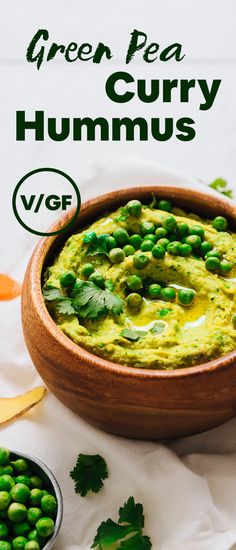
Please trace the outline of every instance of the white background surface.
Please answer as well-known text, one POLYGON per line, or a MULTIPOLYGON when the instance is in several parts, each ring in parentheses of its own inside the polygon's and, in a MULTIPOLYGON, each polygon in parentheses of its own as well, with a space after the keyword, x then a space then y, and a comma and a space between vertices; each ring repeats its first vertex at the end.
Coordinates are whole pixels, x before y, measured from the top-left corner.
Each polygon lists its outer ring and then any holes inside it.
MULTIPOLYGON (((1 80, 0 91, 1 189, 0 212, 0 271, 8 272, 21 280, 30 253, 37 239, 23 230, 14 219, 11 207, 11 196, 17 181, 27 172, 41 166, 53 166, 66 171, 81 183, 82 199, 130 182, 147 183, 162 180, 163 174, 155 163, 168 166, 171 181, 176 182, 175 171, 189 174, 185 182, 201 179, 207 182, 222 175, 236 188, 235 156, 236 152, 235 71, 235 1, 206 0, 150 1, 146 4, 133 0, 114 3, 106 1, 50 0, 33 1, 1 0, 0 60, 1 80), (70 139, 61 143, 51 141, 35 142, 32 137, 21 143, 15 141, 15 110, 25 110, 30 117, 36 109, 44 110, 47 116, 103 116, 109 118, 116 116, 173 117, 190 116, 196 120, 197 136, 192 142, 184 143, 175 139, 162 143, 152 140, 148 142, 74 142, 70 139), (147 105, 136 99, 122 106, 109 101, 104 90, 105 79, 113 72, 121 68, 140 78, 205 78, 210 81, 214 78, 223 78, 213 109, 205 112, 198 110, 199 97, 195 92, 188 106, 176 102, 168 107, 159 102, 147 105), (39 71, 25 60, 26 47, 39 27, 48 29, 52 40, 63 43, 88 41, 95 45, 100 41, 107 42, 114 54, 113 60, 96 66, 91 63, 55 61, 45 64, 39 71), (186 58, 180 64, 155 62, 147 66, 140 58, 126 67, 122 62, 134 27, 146 32, 150 40, 164 46, 175 41, 181 41, 186 58), (143 156, 152 163, 144 163, 143 156)), ((116 520, 118 507, 132 494, 144 504, 146 515, 146 533, 152 537, 154 550, 229 550, 236 541, 236 451, 235 420, 209 433, 175 442, 166 447, 158 444, 128 442, 102 434, 75 417, 50 396, 40 407, 21 420, 1 430, 1 442, 33 452, 49 464, 61 483, 66 504, 64 524, 56 546, 56 550, 88 550, 100 521, 110 515, 116 520), (73 494, 73 486, 67 475, 79 452, 101 452, 109 463, 110 475, 103 494, 83 500, 73 494)), ((1 395, 11 395, 30 388, 38 380, 24 346, 20 325, 19 301, 0 305, 1 341, 1 395)))

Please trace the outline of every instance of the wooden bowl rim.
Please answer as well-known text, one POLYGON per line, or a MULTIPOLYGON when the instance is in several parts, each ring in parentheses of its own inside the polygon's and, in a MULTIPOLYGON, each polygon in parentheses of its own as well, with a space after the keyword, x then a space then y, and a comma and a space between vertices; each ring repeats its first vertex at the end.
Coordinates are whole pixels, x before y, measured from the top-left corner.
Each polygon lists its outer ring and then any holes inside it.
MULTIPOLYGON (((219 369, 223 370, 236 361, 236 350, 233 351, 223 356, 197 365, 170 370, 144 369, 120 364, 107 360, 88 351, 75 343, 59 329, 47 310, 42 293, 41 279, 42 271, 45 259, 58 236, 43 237, 36 246, 31 257, 30 264, 30 282, 32 291, 31 296, 38 314, 45 327, 54 338, 59 341, 62 347, 67 351, 71 353, 78 359, 86 362, 92 368, 107 370, 118 376, 129 378, 158 379, 171 379, 192 377, 207 373, 213 374, 215 370, 219 369)), ((210 202, 214 204, 214 207, 218 207, 236 220, 236 205, 232 202, 219 196, 193 190, 179 186, 153 185, 142 187, 133 187, 123 188, 97 196, 83 203, 81 207, 81 212, 85 212, 88 207, 93 205, 102 203, 105 205, 107 201, 113 198, 122 203, 131 192, 144 195, 149 193, 156 192, 167 197, 170 195, 175 198, 198 199, 206 205, 210 202)), ((72 217, 75 211, 75 207, 56 220, 49 231, 54 231, 68 223, 68 219, 72 217)), ((104 205, 104 212, 107 210, 104 205)))

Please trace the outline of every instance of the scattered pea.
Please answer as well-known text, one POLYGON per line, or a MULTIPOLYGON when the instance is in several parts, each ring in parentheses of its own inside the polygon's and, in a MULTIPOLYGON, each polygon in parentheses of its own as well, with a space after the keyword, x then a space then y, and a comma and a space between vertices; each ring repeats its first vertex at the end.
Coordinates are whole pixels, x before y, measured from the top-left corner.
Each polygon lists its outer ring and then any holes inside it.
POLYGON ((109 254, 109 257, 112 263, 121 263, 125 258, 125 252, 120 248, 115 248, 111 250, 109 254))
POLYGON ((163 222, 163 227, 169 232, 174 232, 177 227, 177 222, 174 216, 168 216, 163 222))
POLYGON ((161 286, 155 282, 148 287, 148 293, 151 298, 156 299, 160 297, 161 291, 161 286))
POLYGON ((127 285, 130 290, 135 291, 142 289, 143 285, 141 277, 140 277, 137 275, 132 275, 128 277, 127 281, 127 285))
POLYGON ((10 459, 10 452, 7 448, 1 447, 0 448, 0 465, 3 466, 7 465, 10 459))
POLYGON ((142 209, 142 203, 138 200, 132 200, 127 203, 127 207, 131 215, 136 217, 140 216, 142 209))
POLYGON ((40 547, 37 541, 28 541, 26 545, 24 550, 40 550, 40 547))
POLYGON ((187 236, 189 233, 189 227, 187 223, 183 222, 179 222, 177 225, 177 232, 178 236, 182 238, 183 237, 187 236))
POLYGON ((12 477, 12 476, 6 474, 1 476, 0 477, 0 491, 8 491, 8 492, 12 489, 15 484, 14 480, 12 477))
POLYGON ((194 251, 195 250, 199 249, 201 245, 201 237, 197 235, 190 235, 188 236, 187 236, 185 240, 186 240, 186 244, 192 245, 191 246, 194 251))
POLYGON ((137 293, 130 293, 126 299, 128 307, 138 309, 141 307, 142 301, 142 297, 137 293))
POLYGON ((12 540, 12 546, 13 550, 24 550, 27 543, 28 542, 26 538, 22 536, 18 536, 12 540))
MULTIPOLYGON (((105 278, 101 275, 98 273, 95 272, 91 274, 89 278, 89 281, 94 283, 94 284, 100 288, 104 288, 105 284, 105 278)), ((32 482, 32 477, 31 480, 32 482)))
POLYGON ((172 203, 167 199, 162 199, 158 201, 157 206, 158 209, 168 212, 170 212, 172 208, 172 203))
POLYGON ((191 235, 196 235, 200 237, 202 241, 204 239, 205 233, 204 229, 201 226, 195 225, 191 227, 190 226, 189 233, 191 235))
POLYGON ((152 249, 152 254, 155 258, 160 259, 164 258, 166 251, 164 247, 159 244, 159 240, 158 242, 152 249))
POLYGON ((168 244, 167 248, 167 252, 172 255, 178 255, 179 253, 180 243, 179 241, 175 241, 168 244))
POLYGON ((148 239, 142 242, 141 247, 140 247, 143 252, 150 251, 151 251, 154 246, 154 242, 152 240, 148 239))
MULTIPOLYGON (((28 509, 27 514, 27 518, 29 523, 34 525, 42 516, 42 511, 40 508, 36 507, 32 507, 28 509)), ((41 502, 41 507, 42 505, 42 500, 41 502)), ((49 498, 47 497, 42 497, 45 498, 49 498)))
POLYGON ((12 500, 18 503, 22 503, 24 504, 29 500, 30 494, 30 490, 28 486, 21 483, 17 483, 11 490, 10 493, 12 500))
MULTIPOLYGON (((72 286, 74 285, 76 281, 76 277, 74 273, 71 271, 66 271, 61 275, 60 279, 60 283, 63 288, 66 287, 72 286)), ((18 470, 14 463, 14 465, 15 469, 20 472, 24 472, 27 469, 28 465, 25 469, 24 466, 25 461, 21 462, 23 463, 19 463, 18 468, 19 468, 18 470)), ((24 459, 20 459, 18 460, 22 460, 24 459)))
POLYGON ((157 239, 157 236, 153 234, 148 234, 144 236, 143 241, 150 240, 154 243, 156 243, 157 239))
POLYGON ((141 234, 144 236, 150 233, 150 234, 154 234, 155 232, 155 227, 154 223, 147 221, 145 221, 141 223, 141 234))
POLYGON ((216 217, 215 217, 212 223, 212 225, 218 232, 221 231, 225 231, 227 229, 228 225, 227 219, 222 216, 218 216, 216 217))
POLYGON ((24 483, 22 484, 29 486, 27 487, 31 487, 31 482, 30 477, 29 477, 25 475, 22 475, 15 477, 15 481, 16 485, 18 483, 24 483))
POLYGON ((7 511, 8 518, 12 521, 15 522, 20 522, 24 520, 27 514, 27 509, 25 505, 20 503, 12 502, 14 503, 11 503, 7 511))
POLYGON ((107 245, 107 250, 110 251, 112 249, 117 247, 117 243, 115 238, 114 237, 110 235, 111 236, 108 236, 106 241, 107 245))
POLYGON ((131 234, 129 241, 130 239, 130 243, 136 250, 139 249, 141 244, 142 240, 141 236, 138 234, 133 234, 132 236, 131 234))
POLYGON ((219 250, 215 249, 211 249, 213 250, 208 251, 205 256, 207 258, 212 257, 216 257, 220 259, 221 259, 222 256, 219 250))
POLYGON ((12 548, 11 544, 9 542, 5 541, 1 540, 3 541, 0 541, 0 550, 11 550, 12 548))
POLYGON ((0 509, 1 511, 7 509, 10 503, 11 499, 11 498, 10 494, 6 491, 0 491, 0 509))
POLYGON ((158 227, 155 232, 155 233, 157 237, 157 239, 165 238, 166 237, 168 232, 167 231, 164 227, 158 227))
POLYGON ((123 251, 124 251, 126 256, 129 256, 134 254, 135 253, 135 249, 132 245, 128 244, 123 247, 123 251))
POLYGON ((222 274, 227 274, 232 270, 233 266, 232 262, 229 261, 225 259, 223 259, 220 263, 220 267, 222 274))
POLYGON ((38 476, 33 476, 29 479, 31 479, 32 488, 37 488, 41 489, 43 485, 43 483, 42 479, 38 476))
POLYGON ((31 506, 36 506, 40 505, 43 495, 43 494, 42 490, 35 488, 36 489, 32 489, 30 493, 30 502, 31 506))
POLYGON ((169 243, 170 243, 169 239, 165 238, 162 238, 157 241, 157 245, 159 245, 166 249, 169 243))
POLYGON ((20 473, 21 473, 25 472, 28 468, 28 464, 26 460, 22 458, 23 459, 18 459, 15 461, 11 462, 11 463, 16 471, 20 473))
POLYGON ((176 296, 176 292, 174 288, 170 287, 166 287, 161 289, 161 297, 166 301, 171 301, 175 300, 176 296))
POLYGON ((190 244, 184 243, 179 245, 179 253, 180 255, 186 257, 184 256, 189 256, 192 252, 192 248, 190 244))
POLYGON ((3 475, 12 475, 13 471, 13 467, 11 465, 8 465, 4 466, 0 466, 0 476, 3 475))
POLYGON ((83 237, 83 242, 87 244, 95 243, 97 239, 97 236, 95 231, 89 231, 85 233, 83 237))
POLYGON ((180 289, 178 292, 178 299, 181 305, 186 305, 184 306, 192 305, 193 301, 194 303, 195 296, 195 292, 191 289, 180 289))
POLYGON ((133 258, 133 263, 135 268, 137 269, 141 269, 145 268, 148 264, 150 260, 150 259, 147 255, 140 253, 136 253, 133 258))
POLYGON ((205 256, 208 252, 212 250, 213 247, 211 243, 207 241, 203 241, 200 246, 200 249, 203 255, 205 256))
POLYGON ((87 263, 82 266, 81 271, 82 275, 86 278, 90 278, 89 277, 95 270, 92 264, 91 263, 87 263))
MULTIPOLYGON (((117 228, 113 233, 113 236, 116 241, 119 245, 123 246, 129 243, 129 237, 128 233, 125 229, 121 228, 117 228)), ((112 249, 115 250, 117 249, 112 249)))
POLYGON ((41 508, 43 512, 43 513, 51 515, 51 514, 55 514, 55 513, 57 509, 57 502, 54 496, 52 495, 44 495, 41 502, 41 508))
POLYGON ((219 258, 217 257, 211 256, 206 259, 205 264, 207 270, 213 273, 215 273, 219 271, 221 267, 221 263, 219 258))

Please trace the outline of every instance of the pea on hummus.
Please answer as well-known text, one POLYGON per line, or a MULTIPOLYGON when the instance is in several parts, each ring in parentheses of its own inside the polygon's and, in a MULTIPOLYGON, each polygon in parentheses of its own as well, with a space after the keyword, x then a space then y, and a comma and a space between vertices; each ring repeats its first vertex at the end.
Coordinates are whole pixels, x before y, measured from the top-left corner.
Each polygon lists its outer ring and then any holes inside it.
POLYGON ((89 227, 70 237, 54 262, 46 271, 43 293, 49 310, 56 324, 71 340, 95 354, 114 362, 134 367, 154 369, 172 369, 190 366, 225 354, 236 349, 236 235, 229 231, 227 221, 223 216, 217 216, 213 221, 206 221, 193 214, 187 214, 166 200, 158 200, 153 196, 152 205, 144 206, 136 199, 114 212, 98 220, 89 227))

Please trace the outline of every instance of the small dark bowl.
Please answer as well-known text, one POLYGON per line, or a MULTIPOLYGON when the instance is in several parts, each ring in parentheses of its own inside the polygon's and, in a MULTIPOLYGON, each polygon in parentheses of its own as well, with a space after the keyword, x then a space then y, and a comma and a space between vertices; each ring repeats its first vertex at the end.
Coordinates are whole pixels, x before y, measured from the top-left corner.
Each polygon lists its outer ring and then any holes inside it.
POLYGON ((42 549, 43 550, 50 550, 53 548, 55 541, 60 529, 63 515, 63 503, 62 494, 58 483, 55 477, 51 471, 41 460, 30 454, 22 452, 18 452, 14 450, 11 450, 11 458, 15 459, 22 458, 26 459, 35 474, 40 476, 44 480, 46 488, 52 493, 53 493, 57 501, 58 506, 57 511, 57 515, 55 521, 55 530, 51 536, 46 542, 42 549))

